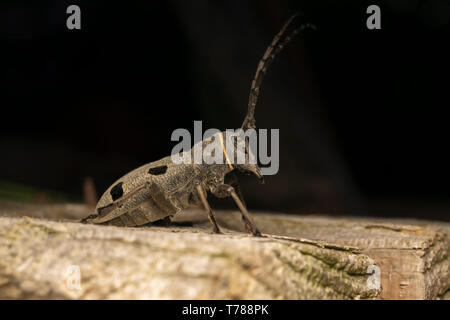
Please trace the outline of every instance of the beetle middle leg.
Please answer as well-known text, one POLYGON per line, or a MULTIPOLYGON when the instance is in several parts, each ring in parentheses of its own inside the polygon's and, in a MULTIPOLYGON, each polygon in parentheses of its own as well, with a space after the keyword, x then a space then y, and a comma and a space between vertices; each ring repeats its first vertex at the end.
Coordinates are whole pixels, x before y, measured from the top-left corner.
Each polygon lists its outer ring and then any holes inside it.
POLYGON ((201 185, 198 185, 196 188, 200 198, 204 206, 208 213, 208 217, 210 221, 213 226, 213 229, 214 233, 221 233, 221 232, 218 226, 216 219, 212 210, 206 198, 206 194, 201 185))

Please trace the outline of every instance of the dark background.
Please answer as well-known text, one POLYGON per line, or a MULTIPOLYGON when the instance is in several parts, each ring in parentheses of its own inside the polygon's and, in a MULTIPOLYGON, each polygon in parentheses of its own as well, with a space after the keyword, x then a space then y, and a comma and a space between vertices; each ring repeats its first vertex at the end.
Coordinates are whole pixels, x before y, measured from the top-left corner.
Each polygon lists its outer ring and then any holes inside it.
MULTIPOLYGON (((405 217, 450 220, 448 136, 448 76, 450 9, 449 1, 237 1, 140 1, 128 2, 55 0, 29 4, 18 1, 2 1, 0 8, 1 70, 0 180, 4 189, 28 185, 34 190, 55 191, 81 201, 83 180, 92 177, 99 194, 122 175, 143 164, 169 155, 175 143, 169 140, 175 128, 193 129, 193 120, 203 120, 203 128, 238 128, 246 112, 249 89, 258 61, 281 26, 294 12, 300 10, 319 30, 305 32, 288 46, 271 66, 265 79, 256 112, 258 128, 280 128, 280 172, 275 176, 266 177, 266 184, 261 185, 252 177, 243 177, 242 182, 247 203, 251 209, 286 212, 405 217), (381 30, 368 30, 366 7, 375 3, 381 7, 381 30), (66 9, 71 3, 81 7, 81 30, 68 30, 66 9)), ((222 199, 215 206, 227 206, 231 203, 222 199)))

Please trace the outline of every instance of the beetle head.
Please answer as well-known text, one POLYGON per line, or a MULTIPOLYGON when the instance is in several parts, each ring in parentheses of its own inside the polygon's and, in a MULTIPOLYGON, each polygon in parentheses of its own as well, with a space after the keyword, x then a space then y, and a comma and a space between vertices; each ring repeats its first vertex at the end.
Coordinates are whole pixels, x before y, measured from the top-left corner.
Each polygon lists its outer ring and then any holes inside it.
POLYGON ((225 149, 228 156, 227 161, 233 160, 232 163, 233 168, 237 170, 246 174, 254 174, 258 178, 261 183, 264 183, 264 178, 259 167, 257 162, 256 151, 256 141, 257 143, 256 131, 250 132, 248 131, 244 133, 240 128, 235 133, 231 134, 228 132, 224 133, 227 142, 227 146, 232 146, 233 152, 229 152, 230 148, 225 149))

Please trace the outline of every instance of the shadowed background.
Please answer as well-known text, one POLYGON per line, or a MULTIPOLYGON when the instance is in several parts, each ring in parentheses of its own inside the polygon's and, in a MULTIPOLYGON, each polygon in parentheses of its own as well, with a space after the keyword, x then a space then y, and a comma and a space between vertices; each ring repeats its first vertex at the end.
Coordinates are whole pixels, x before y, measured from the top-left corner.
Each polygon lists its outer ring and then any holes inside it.
MULTIPOLYGON (((415 217, 450 220, 449 179, 447 148, 448 73, 450 5, 444 1, 380 1, 376 2, 326 1, 136 1, 132 3, 100 1, 44 1, 28 5, 17 1, 2 1, 0 13, 0 37, 3 56, 0 71, 2 123, 0 130, 0 197, 9 200, 52 202, 82 200, 82 187, 86 177, 91 177, 99 195, 122 175, 143 164, 169 155, 176 142, 170 142, 171 132, 178 127, 193 130, 193 120, 203 120, 203 128, 238 128, 245 116, 250 85, 259 59, 286 19, 299 10, 305 14, 305 21, 315 24, 318 30, 305 32, 288 46, 270 67, 262 87, 256 117, 258 128, 280 128, 280 169, 278 175, 266 177, 266 184, 260 185, 254 177, 242 177, 243 191, 250 209, 303 213, 415 217), (66 25, 66 7, 75 3, 81 7, 81 30, 67 30, 66 25), (372 3, 381 7, 382 30, 368 30, 366 9, 372 3)), ((231 200, 215 201, 214 207, 232 206, 231 200)))

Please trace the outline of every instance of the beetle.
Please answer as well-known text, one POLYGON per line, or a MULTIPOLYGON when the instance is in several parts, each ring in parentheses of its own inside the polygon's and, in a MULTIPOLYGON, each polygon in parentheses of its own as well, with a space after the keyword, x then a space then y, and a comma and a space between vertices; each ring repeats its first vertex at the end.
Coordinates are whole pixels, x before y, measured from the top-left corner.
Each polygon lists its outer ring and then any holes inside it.
MULTIPOLYGON (((253 174, 262 182, 264 182, 259 165, 248 161, 251 151, 247 144, 245 147, 246 159, 243 164, 232 164, 228 157, 223 140, 227 138, 227 132, 219 132, 217 136, 222 143, 223 151, 228 163, 174 163, 171 156, 144 165, 130 172, 118 180, 104 192, 96 207, 96 213, 83 219, 83 223, 104 224, 119 226, 137 226, 170 218, 182 210, 192 205, 202 205, 206 210, 215 233, 221 232, 213 212, 207 200, 207 191, 220 198, 232 197, 241 212, 247 231, 256 236, 262 236, 247 209, 235 174, 236 170, 249 174, 253 174)), ((308 24, 301 25, 288 33, 291 23, 298 16, 298 12, 286 22, 266 50, 258 65, 251 87, 248 104, 248 110, 241 127, 244 131, 257 128, 254 113, 263 78, 269 66, 277 55, 292 38, 306 27, 314 27, 308 24)), ((211 142, 205 140, 200 142, 203 148, 211 142)))

